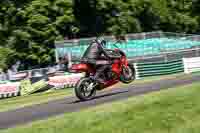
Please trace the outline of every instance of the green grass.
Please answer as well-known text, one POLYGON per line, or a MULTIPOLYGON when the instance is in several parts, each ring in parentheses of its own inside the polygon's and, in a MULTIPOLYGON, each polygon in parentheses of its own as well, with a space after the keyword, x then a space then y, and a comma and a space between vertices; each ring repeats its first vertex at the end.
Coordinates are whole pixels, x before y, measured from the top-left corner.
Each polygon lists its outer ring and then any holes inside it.
POLYGON ((200 75, 200 73, 188 74, 181 73, 177 74, 168 75, 160 76, 156 76, 148 77, 136 80, 129 84, 127 84, 119 83, 109 88, 124 87, 126 87, 132 85, 139 85, 141 84, 154 82, 156 81, 169 79, 170 81, 170 79, 179 78, 179 79, 182 78, 186 78, 190 77, 194 75, 200 75))
MULTIPOLYGON (((65 97, 74 95, 73 90, 74 89, 69 89, 67 90, 57 90, 52 92, 46 93, 32 94, 32 95, 16 97, 12 98, 4 99, 0 100, 0 112, 5 111, 11 110, 24 107, 47 102, 58 99, 61 99, 65 97)), ((130 84, 125 84, 119 83, 111 87, 108 88, 111 89, 118 87, 122 87, 126 88, 127 86, 148 83, 165 79, 170 79, 178 77, 178 78, 183 77, 188 77, 193 75, 178 74, 174 74, 176 75, 160 76, 150 77, 143 79, 137 80, 133 82, 130 84)))
POLYGON ((195 84, 184 86, 178 88, 166 90, 145 95, 141 96, 134 97, 127 100, 122 101, 103 105, 80 112, 71 113, 44 120, 28 124, 21 127, 13 128, 6 130, 2 131, 2 133, 67 133, 130 133, 199 133, 200 131, 200 93, 200 83, 195 83, 195 84))
POLYGON ((37 93, 31 95, 15 97, 11 98, 5 99, 0 100, 0 112, 24 107, 37 104, 43 103, 54 100, 63 98, 67 96, 72 95, 73 89, 70 88, 68 89, 57 90, 49 92, 37 93))

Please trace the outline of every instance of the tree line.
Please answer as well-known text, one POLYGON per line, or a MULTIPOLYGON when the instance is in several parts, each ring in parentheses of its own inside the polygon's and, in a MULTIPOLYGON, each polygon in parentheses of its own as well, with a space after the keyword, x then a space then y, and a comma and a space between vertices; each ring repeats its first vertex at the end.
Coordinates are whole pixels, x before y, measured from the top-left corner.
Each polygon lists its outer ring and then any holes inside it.
POLYGON ((1 0, 0 3, 0 68, 4 69, 8 68, 17 61, 21 61, 21 69, 29 69, 37 67, 44 67, 54 62, 54 42, 59 40, 76 38, 95 36, 100 33, 107 35, 116 35, 129 33, 153 31, 158 30, 174 32, 194 33, 198 33, 200 29, 200 0, 1 0))

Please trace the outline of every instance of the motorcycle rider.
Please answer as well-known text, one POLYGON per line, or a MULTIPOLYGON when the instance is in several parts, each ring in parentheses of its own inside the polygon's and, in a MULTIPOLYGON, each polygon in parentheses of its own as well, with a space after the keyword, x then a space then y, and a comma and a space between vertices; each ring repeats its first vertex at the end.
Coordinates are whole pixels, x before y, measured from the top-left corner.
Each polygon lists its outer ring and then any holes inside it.
MULTIPOLYGON (((87 49, 83 56, 82 61, 89 63, 95 66, 96 70, 97 70, 95 75, 94 78, 95 80, 96 78, 97 82, 102 83, 104 82, 104 80, 100 75, 106 70, 110 70, 111 68, 112 60, 115 58, 120 58, 120 55, 118 55, 108 54, 108 49, 105 48, 106 42, 104 39, 99 39, 101 38, 93 40, 89 47, 87 49)), ((109 51, 111 51, 110 49, 109 51)))

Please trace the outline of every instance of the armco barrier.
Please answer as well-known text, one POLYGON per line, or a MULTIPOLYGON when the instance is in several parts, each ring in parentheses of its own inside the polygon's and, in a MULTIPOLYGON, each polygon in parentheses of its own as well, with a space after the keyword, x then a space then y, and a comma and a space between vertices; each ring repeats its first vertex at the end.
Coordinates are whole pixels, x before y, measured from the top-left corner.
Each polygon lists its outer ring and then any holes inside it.
POLYGON ((55 87, 56 88, 72 87, 74 87, 76 83, 83 75, 82 73, 78 74, 73 74, 64 76, 60 76, 50 77, 48 83, 50 85, 55 87))
POLYGON ((190 73, 200 71, 200 57, 195 57, 191 58, 183 58, 184 68, 184 72, 186 73, 190 73))
POLYGON ((177 73, 181 72, 185 72, 184 71, 183 61, 181 60, 177 60, 173 61, 165 61, 161 62, 145 63, 140 63, 134 64, 134 65, 136 69, 136 78, 148 77, 149 76, 165 75, 177 73))
MULTIPOLYGON (((138 63, 134 64, 134 66, 136 70, 136 79, 150 76, 163 75, 173 74, 175 73, 184 72, 184 66, 194 66, 192 67, 195 68, 197 67, 200 68, 200 58, 196 58, 194 59, 186 59, 181 60, 169 61, 146 63, 138 63), (186 65, 183 65, 183 60, 184 60, 184 64, 186 65)), ((70 87, 74 87, 74 86, 79 79, 83 76, 82 72, 81 74, 72 74, 64 76, 60 76, 50 77, 48 83, 50 85, 55 87, 56 88, 70 87)), ((16 96, 19 94, 20 88, 20 83, 9 83, 5 84, 0 84, 0 98, 7 97, 16 96)))
POLYGON ((71 74, 64 76, 57 76, 49 78, 49 81, 45 82, 44 80, 41 80, 33 84, 31 84, 30 80, 24 80, 20 82, 7 82, 0 84, 0 99, 3 98, 11 97, 21 95, 28 95, 35 92, 44 87, 46 87, 47 84, 53 86, 57 89, 67 87, 74 87, 76 83, 83 75, 82 73, 78 74, 71 74))
POLYGON ((0 98, 5 98, 9 97, 18 96, 18 95, 20 91, 19 87, 20 85, 20 83, 16 82, 18 83, 12 83, 0 84, 0 98))

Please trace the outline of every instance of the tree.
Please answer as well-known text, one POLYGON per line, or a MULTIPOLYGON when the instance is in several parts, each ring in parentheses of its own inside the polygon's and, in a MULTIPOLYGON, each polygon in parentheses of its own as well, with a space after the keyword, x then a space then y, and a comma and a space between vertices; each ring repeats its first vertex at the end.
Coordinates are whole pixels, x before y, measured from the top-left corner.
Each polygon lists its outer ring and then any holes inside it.
POLYGON ((72 8, 72 0, 52 0, 54 1, 48 0, 33 0, 31 1, 24 0, 20 1, 6 1, 2 3, 0 13, 1 20, 0 25, 0 33, 1 37, 0 44, 2 46, 7 46, 17 52, 16 58, 26 65, 24 69, 28 69, 28 67, 39 65, 41 67, 48 65, 54 61, 54 41, 58 39, 62 38, 70 34, 70 27, 74 21, 73 13, 72 8))
MULTIPOLYGON (((200 20, 199 7, 200 0, 2 0, 0 3, 0 47, 5 48, 9 51, 13 51, 7 57, 11 62, 18 60, 22 62, 24 67, 21 69, 26 69, 36 67, 44 67, 54 62, 54 40, 62 40, 66 37, 70 38, 77 37, 88 37, 95 36, 100 33, 104 34, 115 35, 138 32, 145 32, 157 30, 176 32, 195 33, 200 31, 200 20)), ((2 67, 9 67, 9 61, 1 61, 6 64, 2 67)), ((0 51, 0 52, 4 53, 5 49, 0 51)), ((1 54, 2 58, 6 57, 1 54)))

